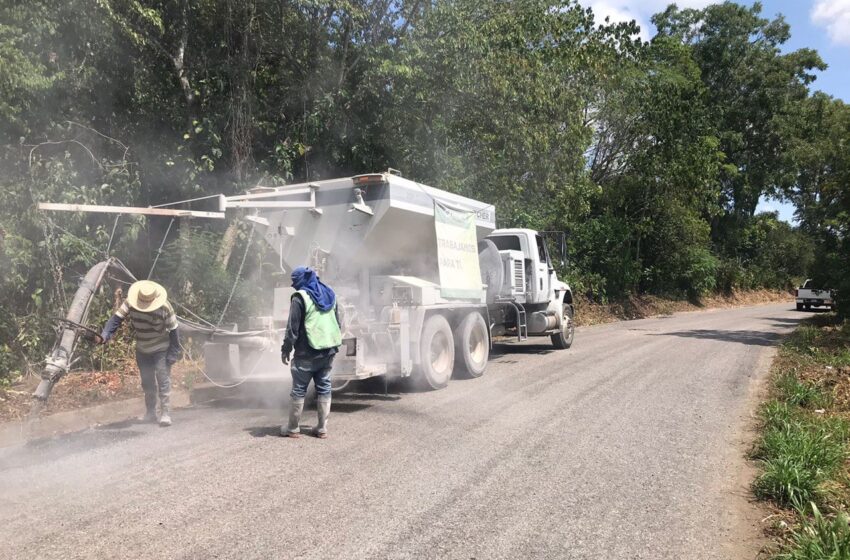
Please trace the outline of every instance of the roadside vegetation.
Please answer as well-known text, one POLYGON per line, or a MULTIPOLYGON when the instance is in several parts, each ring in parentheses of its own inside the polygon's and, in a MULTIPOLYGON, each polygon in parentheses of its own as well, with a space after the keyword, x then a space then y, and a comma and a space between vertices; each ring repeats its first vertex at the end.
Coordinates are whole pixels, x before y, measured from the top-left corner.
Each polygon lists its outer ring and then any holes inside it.
POLYGON ((761 408, 763 430, 752 454, 761 463, 761 473, 752 485, 757 498, 768 501, 776 508, 770 527, 778 545, 774 558, 785 560, 850 559, 850 401, 850 322, 843 322, 834 315, 823 313, 815 316, 797 329, 782 345, 773 366, 772 399, 761 408))
MULTIPOLYGON (((247 220, 222 223, 122 216, 39 213, 38 201, 143 206, 245 191, 250 188, 396 168, 414 180, 496 204, 498 224, 567 233, 569 260, 559 273, 593 306, 628 306, 634 298, 655 297, 695 301, 752 289, 788 290, 808 275, 840 293, 840 310, 846 314, 850 283, 850 107, 816 90, 815 74, 826 69, 817 51, 787 48, 792 31, 782 17, 765 17, 759 4, 721 3, 701 9, 668 8, 654 16, 655 37, 643 43, 635 24, 602 21, 577 1, 394 0, 390 1, 165 0, 143 3, 124 0, 34 0, 0 5, 0 361, 0 388, 38 369, 53 340, 52 318, 61 314, 82 273, 107 254, 120 257, 134 274, 163 282, 173 300, 209 320, 233 322, 268 303, 261 297, 282 279, 276 263, 264 253, 247 220), (799 223, 793 226, 755 208, 767 196, 795 203, 799 223), (224 317, 219 317, 240 269, 242 282, 224 317)), ((104 319, 113 301, 107 292, 91 322, 104 319)), ((208 211, 215 201, 201 199, 190 207, 208 211)), ((80 367, 89 367, 95 357, 83 355, 80 367)))
POLYGON ((603 302, 594 301, 580 295, 576 299, 576 323, 580 326, 590 325, 668 315, 673 313, 774 303, 790 303, 793 299, 793 295, 784 290, 767 289, 757 290, 737 290, 729 292, 705 295, 697 299, 687 299, 680 296, 663 296, 648 294, 632 294, 627 297, 603 302))

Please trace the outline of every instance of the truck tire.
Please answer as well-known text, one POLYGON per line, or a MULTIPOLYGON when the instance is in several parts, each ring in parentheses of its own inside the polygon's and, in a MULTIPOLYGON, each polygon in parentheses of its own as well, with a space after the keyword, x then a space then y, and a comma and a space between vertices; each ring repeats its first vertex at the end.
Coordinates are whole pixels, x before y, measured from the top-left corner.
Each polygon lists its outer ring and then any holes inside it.
POLYGON ((459 376, 465 378, 478 378, 484 374, 489 357, 489 348, 490 350, 488 327, 482 315, 476 311, 466 316, 455 333, 455 344, 456 370, 459 376))
POLYGON ((803 309, 803 304, 799 303, 796 303, 796 310, 798 311, 802 311, 803 309))
POLYGON ((448 383, 452 375, 455 356, 455 350, 451 328, 447 320, 442 315, 430 315, 425 322, 420 340, 420 362, 417 367, 419 384, 424 388, 437 389, 444 388, 448 383))
POLYGON ((806 311, 810 311, 811 309, 811 305, 809 304, 805 304, 804 306, 806 311))
POLYGON ((486 299, 488 303, 494 302, 501 294, 504 283, 504 273, 502 265, 501 256, 496 245, 491 241, 486 239, 478 242, 478 250, 480 271, 482 283, 487 285, 486 292, 486 299))
POLYGON ((565 303, 563 306, 563 313, 561 330, 557 333, 551 335, 551 340, 556 349, 567 349, 571 347, 574 337, 574 327, 573 318, 574 314, 573 305, 565 303))

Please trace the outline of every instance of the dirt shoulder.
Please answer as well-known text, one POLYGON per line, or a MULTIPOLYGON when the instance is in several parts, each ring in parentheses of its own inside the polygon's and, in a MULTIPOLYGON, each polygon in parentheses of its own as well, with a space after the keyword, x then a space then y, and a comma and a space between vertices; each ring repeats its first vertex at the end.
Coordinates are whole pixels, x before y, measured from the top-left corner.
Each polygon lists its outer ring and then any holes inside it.
POLYGON ((756 290, 754 291, 736 292, 726 295, 715 295, 703 298, 699 302, 649 295, 633 295, 626 299, 604 304, 589 301, 583 297, 578 297, 576 303, 576 324, 580 326, 593 325, 618 321, 640 319, 681 312, 748 306, 762 304, 786 302, 793 303, 793 295, 786 291, 770 290, 756 290))
MULTIPOLYGON (((142 396, 139 373, 135 363, 128 361, 122 368, 108 371, 75 371, 70 373, 56 385, 41 416, 47 416, 60 412, 88 407, 105 403, 129 399, 142 396)), ((0 389, 0 423, 20 421, 29 414, 32 402, 32 394, 39 382, 36 376, 29 376, 7 389, 0 389)), ((185 361, 174 365, 172 372, 172 384, 175 389, 191 389, 201 377, 197 364, 185 361)))

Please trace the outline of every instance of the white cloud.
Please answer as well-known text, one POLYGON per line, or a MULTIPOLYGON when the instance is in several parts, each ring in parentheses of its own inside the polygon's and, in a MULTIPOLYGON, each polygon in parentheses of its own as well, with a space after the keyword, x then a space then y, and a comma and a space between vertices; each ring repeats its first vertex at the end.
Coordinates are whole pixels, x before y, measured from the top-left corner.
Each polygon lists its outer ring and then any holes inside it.
POLYGON ((830 39, 833 43, 837 44, 850 46, 850 0, 817 0, 810 14, 811 19, 813 23, 826 29, 830 39))
POLYGON ((605 22, 606 18, 612 23, 629 22, 635 20, 640 27, 639 37, 644 41, 649 41, 649 36, 647 22, 642 20, 641 15, 636 13, 624 2, 618 2, 598 1, 592 3, 590 6, 594 14, 597 23, 601 24, 605 22))
MULTIPOLYGON (((625 22, 635 20, 641 29, 640 38, 645 41, 650 39, 650 19, 652 15, 664 10, 670 4, 672 0, 599 0, 593 1, 581 0, 581 4, 591 7, 594 13, 597 23, 603 23, 607 16, 612 23, 625 22)), ((676 5, 681 8, 702 8, 712 3, 712 0, 675 0, 676 5)))

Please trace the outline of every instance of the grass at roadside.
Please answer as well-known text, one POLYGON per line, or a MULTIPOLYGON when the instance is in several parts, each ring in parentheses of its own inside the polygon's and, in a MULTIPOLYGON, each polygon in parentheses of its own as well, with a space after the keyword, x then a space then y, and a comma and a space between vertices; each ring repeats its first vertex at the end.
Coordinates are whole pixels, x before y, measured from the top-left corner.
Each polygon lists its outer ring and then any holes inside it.
POLYGON ((850 519, 847 514, 850 509, 850 323, 840 324, 831 313, 815 316, 797 329, 783 344, 773 365, 772 398, 762 406, 760 413, 763 421, 762 433, 753 451, 753 456, 761 462, 762 474, 753 482, 753 491, 758 498, 771 502, 777 509, 773 531, 778 545, 773 558, 787 560, 850 559, 850 519))

